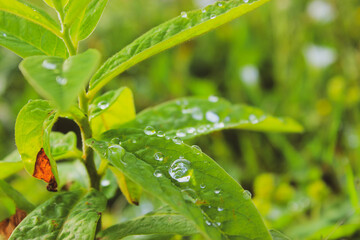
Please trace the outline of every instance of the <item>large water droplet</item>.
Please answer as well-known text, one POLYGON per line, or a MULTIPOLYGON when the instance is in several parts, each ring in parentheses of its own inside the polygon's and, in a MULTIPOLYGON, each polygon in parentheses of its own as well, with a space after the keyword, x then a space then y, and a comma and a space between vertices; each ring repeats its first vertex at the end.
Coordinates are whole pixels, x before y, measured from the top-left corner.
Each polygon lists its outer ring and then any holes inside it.
POLYGON ((186 137, 186 132, 182 131, 184 130, 179 130, 176 132, 176 136, 181 137, 186 137))
POLYGON ((192 145, 192 147, 191 148, 195 150, 196 150, 197 155, 198 154, 201 154, 202 152, 201 148, 197 145, 192 145))
POLYGON ((182 139, 176 136, 171 140, 174 142, 174 143, 179 145, 183 143, 182 139))
POLYGON ((151 126, 147 126, 146 128, 145 126, 144 133, 147 135, 152 135, 156 134, 156 130, 151 126))
POLYGON ((67 79, 63 77, 59 76, 56 77, 56 82, 60 85, 66 85, 67 83, 67 79))
POLYGON ((113 138, 113 140, 112 138, 110 142, 113 144, 120 144, 120 139, 118 138, 113 138))
POLYGON ((193 119, 198 120, 199 120, 199 121, 203 119, 203 114, 200 108, 193 108, 192 117, 193 119))
POLYGON ((250 1, 248 0, 242 0, 245 2, 243 3, 248 3, 250 1))
POLYGON ((164 137, 165 135, 166 134, 162 131, 158 131, 157 134, 158 137, 164 137))
POLYGON ((251 199, 252 195, 250 191, 246 190, 244 190, 242 194, 244 199, 247 200, 251 199))
POLYGON ((195 190, 194 190, 190 188, 186 188, 186 189, 181 190, 183 196, 185 200, 191 201, 191 202, 195 203, 197 198, 197 194, 196 194, 195 190))
POLYGON ((49 60, 45 60, 42 62, 42 66, 46 69, 53 70, 57 68, 57 65, 48 61, 49 60))
POLYGON ((183 18, 187 18, 188 16, 186 12, 181 12, 181 17, 183 18))
POLYGON ((255 116, 257 115, 252 114, 249 116, 249 120, 252 124, 256 124, 260 122, 259 121, 257 117, 255 116))
POLYGON ((103 110, 109 107, 109 103, 106 101, 100 101, 97 105, 97 107, 103 110))
POLYGON ((154 156, 155 160, 159 161, 163 161, 164 157, 164 155, 160 152, 158 152, 154 154, 154 156))
POLYGON ((200 184, 200 188, 203 189, 205 189, 206 185, 204 184, 200 184))
POLYGON ((211 111, 207 111, 206 114, 206 119, 209 121, 214 123, 219 122, 220 118, 215 112, 211 111))
POLYGON ((125 156, 125 149, 118 145, 112 145, 108 147, 107 151, 107 155, 110 161, 115 161, 113 162, 120 161, 125 165, 127 164, 123 161, 123 157, 125 156))
POLYGON ((160 177, 163 176, 162 172, 159 170, 155 170, 154 173, 155 178, 156 177, 160 177))
POLYGON ((105 187, 110 185, 110 181, 107 179, 105 179, 101 181, 101 186, 105 187))
POLYGON ((172 178, 179 182, 188 182, 190 179, 191 178, 190 173, 190 167, 191 163, 188 160, 184 159, 176 159, 171 165, 169 169, 169 173, 172 178))

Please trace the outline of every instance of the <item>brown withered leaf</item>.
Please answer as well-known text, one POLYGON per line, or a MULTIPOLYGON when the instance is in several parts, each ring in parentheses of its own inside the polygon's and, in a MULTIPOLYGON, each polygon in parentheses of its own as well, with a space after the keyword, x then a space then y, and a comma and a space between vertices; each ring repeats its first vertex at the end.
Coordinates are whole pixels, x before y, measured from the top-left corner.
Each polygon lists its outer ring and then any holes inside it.
POLYGON ((33 177, 44 180, 44 181, 48 183, 47 188, 48 191, 55 192, 57 191, 57 183, 54 175, 52 172, 50 162, 43 148, 37 153, 36 161, 33 176, 33 177))
POLYGON ((26 212, 20 209, 16 209, 16 213, 12 216, 11 217, 6 219, 1 222, 0 223, 0 239, 2 236, 6 239, 8 239, 17 225, 19 225, 22 220, 27 216, 26 212))

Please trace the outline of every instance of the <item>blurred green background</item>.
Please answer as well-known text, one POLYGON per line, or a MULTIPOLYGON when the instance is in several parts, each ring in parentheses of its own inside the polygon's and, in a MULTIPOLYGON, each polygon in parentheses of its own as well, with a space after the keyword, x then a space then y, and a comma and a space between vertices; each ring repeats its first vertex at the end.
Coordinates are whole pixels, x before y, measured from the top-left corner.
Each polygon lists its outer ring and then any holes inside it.
MULTIPOLYGON (((253 194, 253 199, 268 226, 280 230, 293 239, 360 239, 360 211, 359 206, 360 178, 360 30, 360 2, 356 0, 273 0, 263 7, 214 31, 158 55, 132 68, 106 86, 105 90, 128 85, 133 91, 138 111, 171 99, 186 96, 204 96, 215 95, 223 97, 234 103, 243 103, 255 106, 271 114, 291 117, 299 121, 306 129, 303 134, 268 134, 234 130, 215 133, 191 142, 198 145, 231 175, 253 194)), ((149 29, 188 10, 200 8, 216 1, 210 0, 109 0, 106 10, 94 34, 81 44, 81 49, 96 48, 103 53, 103 61, 149 29)), ((14 142, 14 127, 16 116, 20 109, 30 99, 40 98, 24 79, 17 66, 21 59, 9 51, 0 48, 0 160, 16 148, 14 142)), ((140 207, 136 208, 126 205, 123 197, 114 197, 110 202, 112 215, 104 214, 104 225, 107 226, 153 209, 157 204, 155 200, 145 196, 140 207)), ((25 172, 21 172, 7 180, 36 204, 44 201, 48 196, 41 182, 31 179, 25 172)), ((12 213, 4 206, 11 204, 3 197, 0 204, 0 221, 12 213)))

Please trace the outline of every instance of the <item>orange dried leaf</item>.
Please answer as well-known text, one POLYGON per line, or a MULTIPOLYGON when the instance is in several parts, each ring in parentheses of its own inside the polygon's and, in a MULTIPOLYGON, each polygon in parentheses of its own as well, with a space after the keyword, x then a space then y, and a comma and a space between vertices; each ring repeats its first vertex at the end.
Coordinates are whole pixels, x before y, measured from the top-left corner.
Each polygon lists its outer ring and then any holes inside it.
POLYGON ((17 209, 15 214, 9 218, 6 219, 1 222, 0 223, 0 239, 2 235, 4 237, 6 238, 4 239, 8 239, 17 225, 19 225, 22 220, 26 217, 26 212, 22 210, 18 209, 17 209))
POLYGON ((47 188, 48 191, 56 192, 57 190, 57 183, 54 175, 51 169, 51 167, 49 159, 45 153, 43 148, 37 153, 36 161, 33 176, 34 177, 43 180, 48 183, 47 188))

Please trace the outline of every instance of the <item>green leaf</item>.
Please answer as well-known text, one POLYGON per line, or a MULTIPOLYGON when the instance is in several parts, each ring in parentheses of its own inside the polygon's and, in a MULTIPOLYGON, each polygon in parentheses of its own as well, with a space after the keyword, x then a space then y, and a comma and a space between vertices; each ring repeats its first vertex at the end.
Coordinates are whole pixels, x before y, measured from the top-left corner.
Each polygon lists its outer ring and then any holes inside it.
POLYGON ((110 91, 94 99, 92 103, 89 107, 89 116, 90 122, 93 132, 93 136, 98 136, 103 132, 107 130, 115 128, 125 123, 134 119, 136 115, 133 97, 133 95, 130 89, 126 87, 124 87, 117 90, 110 91))
POLYGON ((0 189, 2 189, 5 194, 15 202, 16 206, 16 207, 29 213, 36 207, 26 199, 23 195, 13 188, 6 182, 5 181, 0 179, 0 189))
POLYGON ((103 64, 91 80, 89 90, 89 96, 91 97, 101 88, 109 82, 112 78, 126 70, 132 66, 158 53, 202 34, 207 32, 233 20, 250 11, 268 2, 270 0, 250 0, 246 3, 242 0, 231 0, 229 1, 223 1, 199 10, 183 13, 179 16, 152 29, 121 50, 103 64))
POLYGON ((188 218, 206 238, 214 240, 219 239, 271 239, 269 234, 258 212, 252 202, 248 193, 215 162, 196 148, 188 146, 177 139, 175 141, 154 135, 146 135, 143 130, 133 129, 120 129, 108 131, 101 135, 100 141, 89 139, 86 143, 99 153, 101 157, 108 159, 111 164, 122 171, 125 175, 138 184, 146 191, 163 201, 176 211, 188 218), (122 146, 112 143, 113 138, 121 141, 122 146))
POLYGON ((81 191, 67 192, 58 194, 38 207, 32 212, 20 223, 11 236, 9 240, 22 239, 45 239, 49 240, 56 239, 94 239, 97 223, 100 217, 101 213, 106 208, 106 198, 99 192, 95 190, 92 190, 85 194, 81 191))
POLYGON ((90 1, 91 0, 77 0, 75 1, 70 1, 65 10, 65 16, 64 23, 69 25, 70 27, 72 23, 73 23, 75 19, 80 17, 81 16, 83 11, 85 11, 86 8, 90 1))
POLYGON ((144 129, 149 125, 149 129, 155 128, 150 134, 154 134, 157 129, 157 134, 162 135, 164 134, 169 137, 179 136, 183 139, 187 139, 219 130, 232 128, 248 130, 261 131, 292 132, 301 132, 303 129, 301 125, 289 118, 276 118, 266 114, 262 111, 256 108, 244 105, 234 105, 223 99, 211 95, 208 99, 195 97, 185 98, 167 102, 144 111, 138 114, 135 120, 124 125, 126 127, 132 127, 144 129))
POLYGON ((28 171, 30 175, 33 175, 38 152, 43 148, 45 153, 50 161, 51 169, 57 182, 59 182, 56 163, 51 154, 50 145, 50 133, 53 125, 57 119, 57 115, 48 101, 42 100, 33 100, 28 103, 22 108, 17 117, 15 127, 15 139, 17 147, 26 170, 28 171))
POLYGON ((19 154, 17 150, 14 151, 4 159, 0 161, 0 169, 4 169, 1 171, 0 172, 0 179, 3 179, 8 177, 14 174, 23 169, 24 166, 21 160, 20 154, 19 154))
POLYGON ((149 213, 141 217, 119 224, 113 226, 99 233, 99 234, 96 236, 102 240, 114 240, 121 239, 127 236, 134 235, 162 234, 169 234, 190 235, 198 233, 197 229, 183 216, 169 208, 165 207, 149 213))
POLYGON ((58 132, 51 132, 50 136, 51 154, 54 158, 55 160, 71 158, 81 158, 82 154, 82 152, 81 151, 77 149, 77 138, 75 133, 73 132, 69 132, 65 134, 58 132))
POLYGON ((27 58, 22 61, 20 65, 20 69, 25 77, 35 89, 43 96, 48 99, 52 100, 60 111, 67 111, 74 103, 78 95, 84 88, 99 62, 100 54, 95 49, 91 49, 83 53, 69 58, 65 60, 59 57, 36 56, 27 58))
MULTIPOLYGON (((27 14, 27 11, 31 11, 31 14, 35 14, 33 17, 43 20, 46 22, 54 22, 51 18, 37 8, 35 12, 32 7, 27 6, 14 0, 15 1, 0 0, 0 45, 4 46, 17 54, 21 57, 27 57, 35 55, 46 55, 63 57, 67 57, 68 53, 65 45, 61 38, 56 35, 59 34, 59 30, 52 30, 23 16, 23 14, 27 14), (21 11, 20 15, 16 10, 21 11)), ((57 24, 55 22, 49 25, 49 26, 57 24)), ((58 26, 53 28, 58 29, 58 26)))
POLYGON ((139 205, 142 189, 138 184, 134 182, 123 174, 123 172, 118 169, 113 167, 109 167, 115 176, 118 184, 122 192, 122 193, 130 204, 139 205))
POLYGON ((273 240, 290 240, 290 238, 289 238, 280 232, 276 230, 272 229, 270 231, 271 237, 272 235, 273 240))
POLYGON ((55 9, 60 10, 64 9, 64 8, 67 4, 70 1, 68 0, 42 0, 51 7, 55 9))
POLYGON ((71 35, 74 42, 76 43, 81 40, 85 39, 92 33, 100 19, 108 0, 91 0, 81 17, 77 19, 75 23, 73 24, 76 26, 71 29, 71 35))

